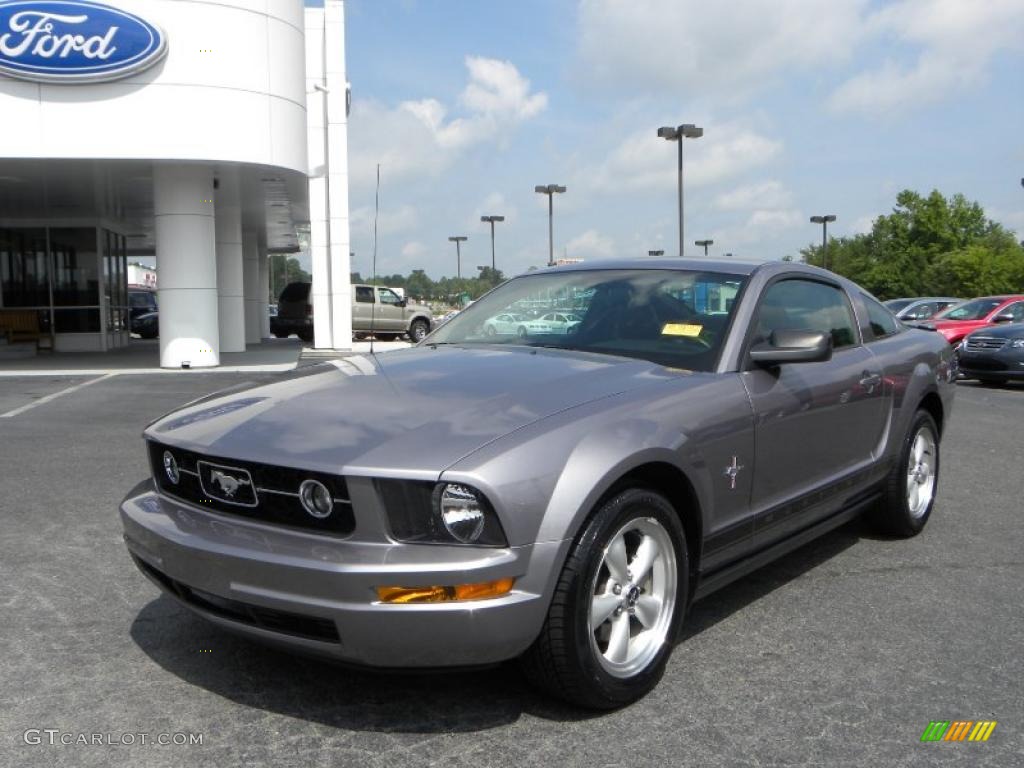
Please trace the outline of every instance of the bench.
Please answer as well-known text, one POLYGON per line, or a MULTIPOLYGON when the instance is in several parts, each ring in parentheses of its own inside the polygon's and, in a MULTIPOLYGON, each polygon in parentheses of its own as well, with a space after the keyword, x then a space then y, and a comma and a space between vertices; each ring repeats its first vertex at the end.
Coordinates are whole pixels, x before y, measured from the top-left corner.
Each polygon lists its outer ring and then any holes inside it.
POLYGON ((5 336, 9 344, 34 341, 37 349, 46 349, 53 352, 53 340, 50 334, 40 329, 38 311, 29 309, 6 309, 0 308, 0 335, 5 336))

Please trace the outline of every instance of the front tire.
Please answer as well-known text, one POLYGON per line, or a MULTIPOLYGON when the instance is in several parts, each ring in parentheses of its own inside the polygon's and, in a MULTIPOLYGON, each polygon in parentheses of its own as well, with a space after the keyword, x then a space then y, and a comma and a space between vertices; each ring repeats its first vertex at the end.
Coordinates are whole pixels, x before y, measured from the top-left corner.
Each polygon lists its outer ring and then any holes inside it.
POLYGON ((902 538, 908 538, 917 535, 925 526, 933 508, 938 484, 939 470, 939 434, 935 421, 927 411, 918 409, 912 421, 898 458, 885 483, 882 500, 872 512, 870 519, 874 528, 881 533, 902 538))
POLYGON ((409 339, 414 343, 417 343, 427 336, 430 330, 429 325, 424 319, 416 319, 411 325, 408 334, 409 339))
POLYGON ((621 492, 603 504, 588 521, 571 550, 561 574, 541 633, 521 661, 528 678, 542 690, 582 707, 605 710, 624 706, 646 695, 661 678, 687 605, 689 568, 685 536, 677 514, 667 499, 651 490, 636 488, 621 492))

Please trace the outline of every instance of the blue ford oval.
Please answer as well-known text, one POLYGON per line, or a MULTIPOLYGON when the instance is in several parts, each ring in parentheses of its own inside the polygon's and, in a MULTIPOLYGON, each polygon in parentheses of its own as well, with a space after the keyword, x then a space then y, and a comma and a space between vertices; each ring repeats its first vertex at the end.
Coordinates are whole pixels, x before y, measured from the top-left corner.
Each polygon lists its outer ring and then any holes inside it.
POLYGON ((158 27, 130 13, 98 3, 75 0, 16 0, 0 3, 0 73, 17 78, 42 82, 96 82, 122 78, 151 66, 166 54, 166 37, 158 27))

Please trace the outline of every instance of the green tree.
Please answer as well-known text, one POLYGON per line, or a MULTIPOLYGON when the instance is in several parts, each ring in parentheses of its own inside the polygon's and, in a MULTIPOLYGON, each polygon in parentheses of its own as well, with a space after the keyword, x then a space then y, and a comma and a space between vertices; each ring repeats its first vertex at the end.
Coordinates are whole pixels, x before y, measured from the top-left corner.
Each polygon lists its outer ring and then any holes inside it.
MULTIPOLYGON (((897 195, 897 203, 891 214, 876 217, 869 233, 829 240, 826 255, 828 268, 854 280, 881 298, 935 294, 968 297, 991 293, 1024 291, 1024 250, 1009 231, 986 217, 981 206, 959 194, 948 199, 935 189, 926 197, 908 189, 897 195)), ((807 263, 822 267, 823 253, 820 245, 803 249, 800 254, 807 263)))

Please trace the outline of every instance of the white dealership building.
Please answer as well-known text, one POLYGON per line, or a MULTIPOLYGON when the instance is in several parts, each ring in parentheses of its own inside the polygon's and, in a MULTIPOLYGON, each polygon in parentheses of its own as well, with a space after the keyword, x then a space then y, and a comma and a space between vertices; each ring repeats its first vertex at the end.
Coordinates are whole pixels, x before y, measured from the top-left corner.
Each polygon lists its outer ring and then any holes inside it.
POLYGON ((32 319, 60 350, 109 350, 128 344, 127 259, 154 255, 159 272, 160 364, 164 367, 218 366, 221 352, 238 352, 268 336, 269 254, 297 252, 308 231, 312 261, 316 347, 345 348, 351 343, 347 154, 348 89, 345 71, 343 1, 329 0, 317 8, 297 0, 0 0, 0 318, 32 319))

